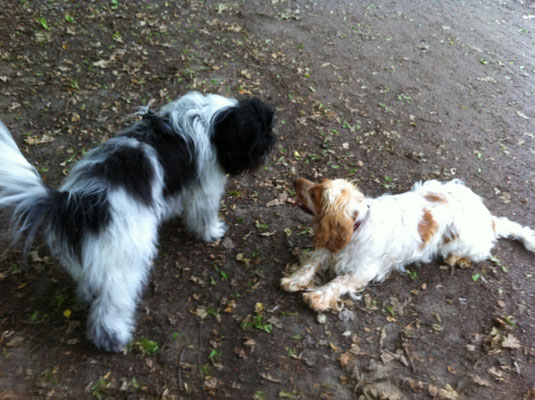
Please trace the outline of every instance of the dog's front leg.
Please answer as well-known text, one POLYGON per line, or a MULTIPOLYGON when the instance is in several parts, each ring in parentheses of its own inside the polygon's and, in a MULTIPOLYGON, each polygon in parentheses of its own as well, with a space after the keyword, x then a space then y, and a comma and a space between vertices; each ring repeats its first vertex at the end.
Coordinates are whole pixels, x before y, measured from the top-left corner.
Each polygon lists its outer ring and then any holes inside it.
POLYGON ((310 257, 304 265, 290 276, 281 279, 281 285, 282 289, 288 292, 294 292, 306 289, 313 286, 313 280, 316 273, 321 269, 329 255, 329 253, 325 250, 314 250, 310 257))
POLYGON ((217 240, 223 237, 227 230, 227 225, 220 219, 218 214, 223 193, 226 179, 222 172, 218 171, 214 171, 210 174, 198 184, 188 190, 184 195, 184 219, 188 229, 205 241, 212 242, 217 240))
POLYGON ((336 277, 328 283, 320 287, 303 294, 304 301, 313 309, 317 311, 324 311, 330 309, 337 311, 341 310, 343 306, 341 299, 343 295, 348 294, 352 297, 356 297, 356 294, 364 289, 372 278, 372 276, 367 276, 361 273, 351 273, 336 277))

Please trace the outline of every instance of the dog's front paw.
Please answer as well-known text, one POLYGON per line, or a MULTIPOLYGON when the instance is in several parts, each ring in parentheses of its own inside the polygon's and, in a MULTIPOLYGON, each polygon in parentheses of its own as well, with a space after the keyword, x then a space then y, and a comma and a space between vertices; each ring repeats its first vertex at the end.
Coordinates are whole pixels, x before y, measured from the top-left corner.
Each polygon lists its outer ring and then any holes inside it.
POLYGON ((281 288, 288 292, 295 292, 299 291, 304 290, 312 286, 314 284, 309 280, 305 280, 291 276, 287 277, 281 279, 281 288))
POLYGON ((342 304, 339 297, 331 293, 320 290, 315 290, 303 294, 303 299, 313 310, 318 311, 325 311, 331 309, 335 311, 340 311, 342 308, 342 304))
POLYGON ((220 239, 224 236, 228 229, 228 227, 223 221, 219 220, 214 224, 206 229, 206 230, 202 235, 202 240, 208 242, 214 242, 220 239))

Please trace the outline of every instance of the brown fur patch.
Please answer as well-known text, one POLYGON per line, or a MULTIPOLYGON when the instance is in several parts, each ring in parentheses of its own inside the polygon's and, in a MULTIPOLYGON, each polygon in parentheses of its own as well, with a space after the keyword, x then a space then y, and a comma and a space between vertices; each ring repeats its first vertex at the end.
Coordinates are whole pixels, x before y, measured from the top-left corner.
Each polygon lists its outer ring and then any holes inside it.
POLYGON ((441 194, 439 194, 430 192, 426 194, 425 195, 424 197, 427 201, 432 202, 446 203, 447 201, 446 197, 445 197, 441 194))
POLYGON ((442 237, 442 245, 445 245, 459 238, 459 234, 453 229, 450 229, 444 233, 442 237))
POLYGON ((316 184, 310 191, 310 195, 316 211, 317 210, 320 211, 323 207, 323 193, 325 189, 322 185, 318 184, 316 184))
POLYGON ((295 190, 298 197, 300 201, 312 214, 316 215, 321 212, 322 206, 322 200, 323 192, 327 186, 327 184, 322 184, 314 183, 308 180, 301 178, 297 178, 294 183, 295 190))
POLYGON ((422 240, 422 244, 420 245, 420 249, 423 249, 427 243, 431 240, 438 230, 439 228, 438 223, 434 219, 432 213, 428 210, 424 208, 424 214, 418 225, 418 232, 422 240))
MULTIPOLYGON (((321 204, 322 214, 318 215, 318 220, 315 229, 315 240, 314 244, 317 249, 326 248, 332 252, 337 252, 341 250, 350 242, 353 232, 354 220, 346 215, 346 207, 350 199, 351 195, 347 190, 342 190, 340 196, 331 204, 321 204)), ((317 186, 323 185, 324 186, 325 182, 317 186)), ((324 200, 322 195, 321 200, 324 200)))

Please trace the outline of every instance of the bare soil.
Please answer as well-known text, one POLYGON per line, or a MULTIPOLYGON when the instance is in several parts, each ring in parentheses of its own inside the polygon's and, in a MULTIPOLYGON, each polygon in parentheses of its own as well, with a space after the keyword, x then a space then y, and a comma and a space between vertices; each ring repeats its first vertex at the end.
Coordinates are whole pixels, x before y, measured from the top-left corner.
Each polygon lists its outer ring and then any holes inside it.
POLYGON ((535 399, 535 257, 515 242, 501 241, 495 249, 495 259, 466 269, 448 269, 440 262, 410 267, 408 274, 393 274, 382 283, 368 287, 359 303, 347 299, 343 313, 318 315, 305 306, 299 295, 282 292, 278 282, 312 244, 309 218, 293 206, 293 178, 343 177, 353 179, 369 196, 406 191, 416 180, 461 178, 480 194, 493 212, 535 227, 534 183, 535 179, 535 6, 529 1, 341 1, 227 1, 120 1, 15 0, 2 2, 0 17, 0 118, 9 126, 22 150, 50 185, 57 186, 79 156, 132 122, 136 106, 150 103, 155 109, 192 89, 232 96, 257 95, 277 107, 279 146, 265 169, 230 181, 220 216, 231 226, 225 239, 214 245, 197 242, 174 220, 161 228, 159 256, 138 311, 136 339, 125 354, 103 354, 84 339, 86 310, 75 302, 72 283, 38 240, 27 266, 6 238, 0 260, 0 399, 58 398, 201 399, 430 399, 535 399))

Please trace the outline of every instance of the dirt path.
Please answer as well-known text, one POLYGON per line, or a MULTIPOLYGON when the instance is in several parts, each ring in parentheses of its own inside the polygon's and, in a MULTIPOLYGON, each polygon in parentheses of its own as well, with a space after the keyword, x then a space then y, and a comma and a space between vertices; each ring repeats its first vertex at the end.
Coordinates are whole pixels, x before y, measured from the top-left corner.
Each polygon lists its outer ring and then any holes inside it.
POLYGON ((277 106, 280 144, 266 169, 231 181, 221 214, 231 228, 226 238, 216 245, 201 244, 184 232, 178 220, 161 228, 160 253, 138 314, 136 340, 126 354, 110 355, 97 352, 84 338, 86 310, 75 303, 71 282, 42 245, 36 247, 28 266, 21 264, 19 252, 13 249, 0 254, 0 399, 58 398, 333 399, 372 398, 403 399, 535 399, 535 258, 516 243, 501 241, 495 250, 496 259, 464 270, 446 268, 439 262, 411 269, 409 274, 392 274, 383 284, 370 286, 359 303, 347 300, 343 314, 318 315, 307 308, 298 296, 282 292, 278 280, 312 244, 309 218, 292 206, 294 177, 351 177, 368 195, 405 191, 419 179, 460 177, 482 196, 493 212, 535 227, 535 6, 525 1, 327 1, 98 1, 78 2, 21 0, 4 2, 0 16, 0 118, 11 128, 24 152, 50 185, 57 186, 72 164, 85 152, 133 121, 134 107, 151 102, 156 108, 191 89, 231 96, 256 95, 277 106))

